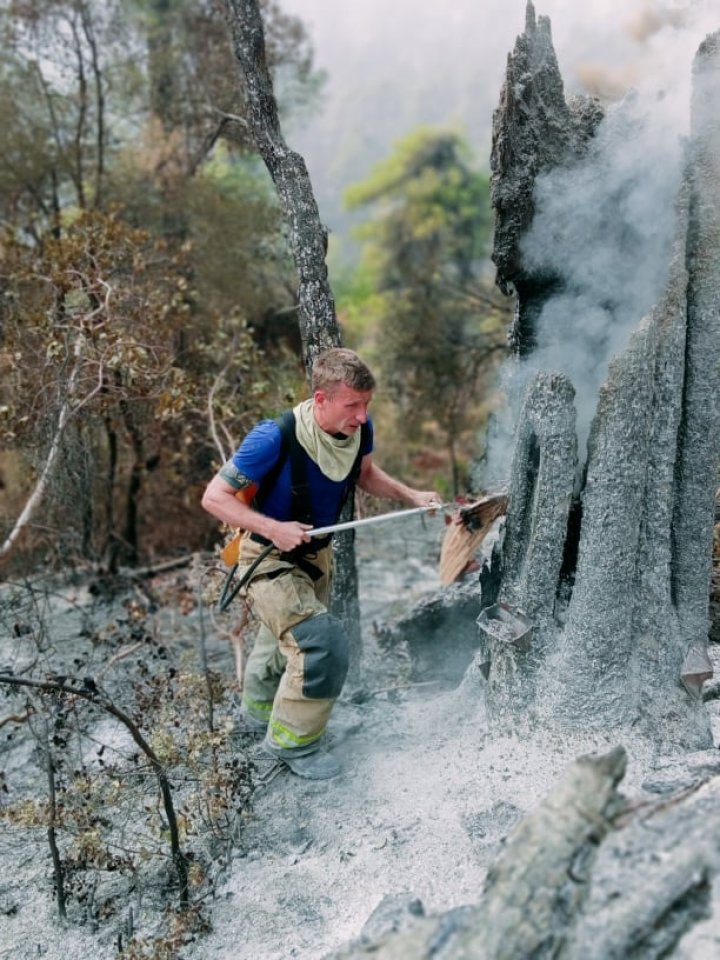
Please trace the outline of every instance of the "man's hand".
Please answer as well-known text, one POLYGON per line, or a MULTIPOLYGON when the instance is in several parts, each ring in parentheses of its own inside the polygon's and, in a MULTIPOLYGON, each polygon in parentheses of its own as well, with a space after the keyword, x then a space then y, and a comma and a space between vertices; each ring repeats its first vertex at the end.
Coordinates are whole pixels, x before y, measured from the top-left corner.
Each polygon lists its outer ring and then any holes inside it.
POLYGON ((416 507, 439 509, 443 506, 443 501, 439 494, 435 491, 413 491, 412 505, 416 507))
POLYGON ((285 521, 287 522, 276 521, 269 530, 267 536, 281 552, 289 552, 303 543, 311 541, 306 531, 313 529, 311 525, 294 521, 285 521))

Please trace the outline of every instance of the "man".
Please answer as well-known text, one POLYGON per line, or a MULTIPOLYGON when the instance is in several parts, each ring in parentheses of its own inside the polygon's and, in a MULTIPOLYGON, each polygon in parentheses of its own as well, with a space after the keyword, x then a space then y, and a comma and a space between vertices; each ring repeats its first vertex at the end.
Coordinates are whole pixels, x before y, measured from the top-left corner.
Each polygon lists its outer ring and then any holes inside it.
POLYGON ((295 407, 285 429, 277 421, 261 420, 207 487, 201 506, 225 523, 245 530, 240 547, 240 574, 271 544, 275 547, 257 568, 245 590, 260 627, 245 669, 241 711, 252 726, 266 730, 264 749, 284 762, 294 774, 311 779, 327 779, 338 775, 341 768, 321 743, 333 705, 342 688, 348 668, 348 642, 340 621, 327 612, 332 558, 330 538, 311 538, 306 531, 334 524, 355 483, 372 495, 399 500, 415 508, 441 504, 437 492, 415 490, 386 474, 372 461, 373 432, 368 410, 375 386, 374 377, 363 361, 351 350, 339 348, 323 352, 313 364, 312 398, 295 407))

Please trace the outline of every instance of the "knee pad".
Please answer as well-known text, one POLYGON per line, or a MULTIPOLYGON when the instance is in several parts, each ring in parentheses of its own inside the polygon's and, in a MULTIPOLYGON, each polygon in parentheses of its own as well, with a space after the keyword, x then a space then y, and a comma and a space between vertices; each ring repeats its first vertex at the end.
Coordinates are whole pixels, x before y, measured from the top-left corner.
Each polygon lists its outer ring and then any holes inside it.
POLYGON ((293 626, 291 632, 304 656, 303 695, 311 699, 328 699, 337 697, 340 693, 347 673, 349 660, 348 639, 340 621, 330 614, 324 613, 305 620, 293 626))

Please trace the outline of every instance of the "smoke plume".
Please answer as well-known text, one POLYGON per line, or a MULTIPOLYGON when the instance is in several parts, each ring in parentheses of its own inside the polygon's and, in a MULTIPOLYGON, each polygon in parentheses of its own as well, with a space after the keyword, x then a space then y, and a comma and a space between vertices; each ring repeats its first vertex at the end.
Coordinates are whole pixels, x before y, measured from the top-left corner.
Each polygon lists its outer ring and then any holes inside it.
MULTIPOLYGON (((709 20, 705 3, 649 15, 639 35, 644 57, 635 64, 636 85, 619 101, 610 105, 585 158, 573 168, 557 168, 535 180, 534 196, 535 216, 522 245, 523 266, 531 274, 556 278, 558 293, 546 303, 536 325, 537 348, 524 361, 510 361, 501 376, 512 410, 517 411, 525 384, 538 369, 565 372, 575 387, 581 462, 599 391, 612 357, 623 351, 631 333, 659 299, 665 283, 675 229, 675 201, 683 174, 686 136, 688 131, 692 59, 709 20)), ((491 437, 487 478, 497 484, 509 470, 509 450, 491 437)))

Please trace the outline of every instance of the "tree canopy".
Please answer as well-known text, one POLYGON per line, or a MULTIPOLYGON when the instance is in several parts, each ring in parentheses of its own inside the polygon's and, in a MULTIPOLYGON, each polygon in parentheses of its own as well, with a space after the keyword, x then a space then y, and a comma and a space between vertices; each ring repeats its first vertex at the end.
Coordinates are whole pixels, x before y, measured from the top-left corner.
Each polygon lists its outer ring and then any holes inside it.
MULTIPOLYGON (((244 115, 244 97, 223 12, 217 3, 156 0, 92 4, 86 0, 5 1, 0 69, 4 137, 0 158, 0 287, 3 297, 0 318, 0 428, 9 451, 1 456, 0 469, 21 479, 0 496, 1 540, 8 537, 22 505, 32 490, 45 499, 44 523, 32 525, 28 548, 63 544, 63 555, 117 561, 179 546, 189 527, 175 516, 261 410, 280 409, 303 379, 295 353, 282 349, 282 336, 263 337, 263 329, 294 310, 296 282, 274 191, 251 147, 244 115), (159 500, 170 510, 165 525, 157 521, 159 500)), ((312 52, 301 22, 264 3, 268 64, 277 82, 281 108, 294 111, 312 104, 322 78, 312 69, 312 52)), ((196 539, 209 521, 195 512, 196 539)))

